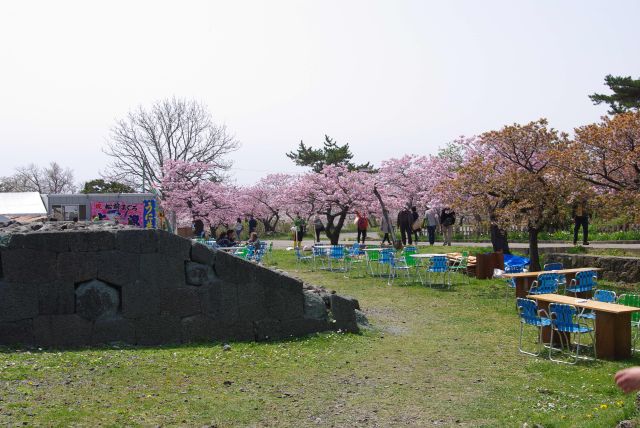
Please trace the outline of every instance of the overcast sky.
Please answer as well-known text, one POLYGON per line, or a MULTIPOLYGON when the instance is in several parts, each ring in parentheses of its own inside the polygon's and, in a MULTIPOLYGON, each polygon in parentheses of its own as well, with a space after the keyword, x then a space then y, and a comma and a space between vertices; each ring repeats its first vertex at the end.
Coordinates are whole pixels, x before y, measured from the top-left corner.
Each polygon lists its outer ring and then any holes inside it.
POLYGON ((284 154, 300 142, 320 145, 325 133, 351 146, 358 162, 381 160, 407 153, 427 154, 460 135, 471 135, 512 123, 547 117, 553 127, 566 131, 596 120, 607 111, 605 106, 593 106, 586 95, 605 90, 603 79, 606 74, 640 76, 639 27, 640 1, 625 1, 513 1, 405 1, 401 0, 185 1, 154 1, 41 1, 5 1, 0 4, 0 176, 10 175, 15 167, 30 163, 45 164, 53 160, 74 170, 78 181, 96 178, 109 161, 101 150, 115 121, 130 110, 172 96, 196 99, 208 105, 216 122, 225 123, 243 145, 234 155, 234 174, 239 184, 248 184, 270 172, 299 171, 284 154))

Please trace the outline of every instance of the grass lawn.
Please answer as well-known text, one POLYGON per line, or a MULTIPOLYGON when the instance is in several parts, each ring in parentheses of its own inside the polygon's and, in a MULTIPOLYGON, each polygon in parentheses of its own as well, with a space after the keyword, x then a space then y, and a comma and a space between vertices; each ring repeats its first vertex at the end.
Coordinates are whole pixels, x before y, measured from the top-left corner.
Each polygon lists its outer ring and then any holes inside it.
MULTIPOLYGON (((302 426, 521 426, 525 423, 557 427, 615 426, 617 421, 636 417, 635 395, 624 396, 615 386, 611 377, 620 368, 640 364, 640 358, 619 362, 604 361, 567 366, 517 353, 518 323, 512 298, 505 305, 503 281, 471 281, 471 285, 456 285, 451 291, 414 285, 405 286, 399 281, 390 288, 383 279, 361 278, 346 279, 337 272, 295 272, 307 281, 356 297, 375 328, 360 335, 330 333, 294 340, 269 343, 234 343, 227 352, 218 343, 154 348, 114 348, 67 350, 35 350, 7 349, 0 351, 0 424, 114 426, 128 425, 249 426, 297 427, 302 426)), ((294 253, 276 250, 271 263, 286 270, 294 271, 294 253)))

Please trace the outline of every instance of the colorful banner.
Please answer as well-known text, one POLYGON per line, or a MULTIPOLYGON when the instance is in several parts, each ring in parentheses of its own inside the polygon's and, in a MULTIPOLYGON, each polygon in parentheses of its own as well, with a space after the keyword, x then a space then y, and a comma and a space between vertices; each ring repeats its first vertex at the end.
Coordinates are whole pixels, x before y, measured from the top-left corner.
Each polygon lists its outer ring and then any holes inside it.
POLYGON ((156 228, 156 200, 144 200, 144 228, 156 228))
POLYGON ((116 221, 121 224, 134 225, 139 227, 143 227, 144 203, 137 203, 129 204, 121 202, 101 202, 91 202, 91 218, 95 219, 97 216, 99 220, 103 220, 116 221))

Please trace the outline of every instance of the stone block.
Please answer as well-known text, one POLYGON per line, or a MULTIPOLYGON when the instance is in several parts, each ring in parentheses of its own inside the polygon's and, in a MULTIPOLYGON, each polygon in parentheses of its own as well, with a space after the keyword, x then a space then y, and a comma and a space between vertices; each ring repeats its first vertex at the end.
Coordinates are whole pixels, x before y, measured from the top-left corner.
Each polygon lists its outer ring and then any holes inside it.
POLYGON ((4 279, 9 282, 34 283, 47 282, 51 282, 57 279, 56 265, 57 253, 48 251, 41 251, 30 249, 15 249, 3 251, 1 259, 4 279))
POLYGON ((330 330, 331 328, 328 320, 310 319, 296 319, 281 321, 281 328, 286 337, 297 337, 330 330))
POLYGON ((312 292, 308 291, 304 291, 304 309, 303 311, 305 319, 310 319, 324 321, 326 322, 328 318, 327 308, 325 303, 323 299, 319 294, 312 292))
POLYGON ((74 283, 86 281, 97 278, 98 269, 97 254, 92 252, 81 253, 79 252, 65 252, 63 253, 59 253, 57 259, 57 268, 58 276, 61 280, 74 282, 74 283))
POLYGON ((164 315, 154 315, 143 317, 139 319, 135 320, 136 338, 136 344, 141 345, 148 346, 164 344, 175 344, 181 342, 182 327, 180 318, 176 316, 164 315))
POLYGON ((204 264, 209 266, 213 266, 215 262, 216 256, 216 252, 205 245, 197 242, 193 242, 191 248, 191 260, 194 262, 204 264))
POLYGON ((135 326, 133 321, 122 318, 113 318, 115 319, 99 320, 94 323, 91 341, 94 344, 105 344, 118 342, 130 344, 136 344, 135 326))
POLYGON ((139 254, 146 253, 153 253, 157 252, 158 246, 158 233, 156 230, 148 229, 125 229, 123 230, 119 230, 115 235, 115 248, 121 251, 139 254))
POLYGON ((34 339, 33 320, 30 319, 11 322, 0 322, 0 345, 8 346, 9 345, 34 345, 34 339))
POLYGON ((202 310, 204 314, 208 315, 220 323, 231 324, 238 322, 238 308, 239 304, 238 295, 238 286, 237 284, 224 281, 220 281, 212 286, 209 286, 198 289, 202 310))
POLYGON ((185 267, 184 260, 162 254, 142 254, 140 257, 140 278, 148 282, 155 284, 160 288, 176 288, 186 286, 185 273, 185 267))
POLYGON ((91 343, 92 323, 74 314, 69 315, 43 315, 39 316, 34 319, 34 327, 35 343, 39 345, 56 347, 61 346, 76 346, 87 345, 91 343))
POLYGON ((274 340, 283 338, 286 334, 283 332, 280 320, 275 319, 271 318, 268 318, 260 320, 254 322, 255 334, 255 339, 259 341, 274 340))
POLYGON ((158 252, 184 261, 190 259, 191 247, 191 240, 160 230, 158 232, 158 252))
POLYGON ((11 321, 16 321, 35 317, 38 313, 38 288, 36 284, 13 283, 0 281, 0 322, 11 321))
POLYGON ((238 321, 233 324, 222 324, 218 330, 217 329, 218 340, 250 341, 256 340, 255 327, 254 323, 250 321, 238 321))
POLYGON ((282 320, 302 318, 304 314, 304 299, 301 282, 298 287, 284 281, 278 284, 263 284, 265 292, 265 301, 268 314, 272 318, 282 320))
POLYGON ((255 282, 248 282, 243 284, 238 284, 238 319, 245 321, 256 321, 268 317, 265 292, 263 285, 255 282))
POLYGON ((181 318, 182 334, 182 342, 210 342, 220 338, 221 333, 219 324, 217 323, 211 318, 205 315, 200 314, 181 318))
POLYGON ((75 290, 74 283, 70 281, 63 281, 61 280, 48 283, 42 283, 38 284, 38 310, 40 315, 52 315, 73 314, 75 311, 75 290))
POLYGON ((93 321, 99 320, 112 319, 117 316, 120 308, 120 290, 111 285, 99 280, 92 280, 78 285, 75 290, 75 301, 76 313, 85 319, 93 321))
POLYGON ((115 249, 115 233, 111 231, 84 230, 78 231, 66 232, 66 239, 68 240, 69 250, 73 252, 109 251, 115 249))
POLYGON ((214 269, 219 278, 226 281, 238 283, 243 283, 249 281, 256 281, 256 273, 258 269, 262 269, 269 270, 253 263, 222 251, 217 251, 216 254, 214 269))
POLYGON ((330 297, 330 309, 335 321, 333 325, 334 329, 355 333, 359 332, 356 320, 355 307, 353 301, 347 298, 345 298, 337 294, 332 294, 330 297))
POLYGON ((160 314, 175 315, 173 316, 184 317, 194 315, 202 312, 199 296, 198 289, 182 287, 180 288, 164 289, 160 289, 160 314))
POLYGON ((58 252, 64 252, 69 251, 69 234, 65 232, 35 232, 37 233, 21 234, 13 234, 8 244, 8 248, 13 249, 27 249, 43 251, 58 252))
POLYGON ((138 278, 140 271, 140 256, 135 254, 112 250, 114 251, 107 251, 99 252, 97 256, 98 270, 96 279, 119 286, 124 286, 133 283, 138 278))
POLYGON ((185 263, 186 284, 195 286, 212 285, 219 280, 213 269, 212 265, 208 265, 189 261, 185 263))
POLYGON ((157 315, 160 313, 160 295, 159 288, 154 284, 142 280, 138 280, 133 283, 121 288, 122 315, 126 318, 139 318, 144 316, 157 315))

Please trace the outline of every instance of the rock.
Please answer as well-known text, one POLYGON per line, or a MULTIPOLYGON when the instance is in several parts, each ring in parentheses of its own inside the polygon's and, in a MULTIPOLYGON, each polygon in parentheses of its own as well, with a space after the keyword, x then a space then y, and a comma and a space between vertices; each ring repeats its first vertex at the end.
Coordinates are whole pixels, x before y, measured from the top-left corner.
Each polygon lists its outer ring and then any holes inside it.
POLYGON ((137 280, 133 283, 121 288, 122 313, 124 317, 132 319, 152 315, 159 315, 160 311, 160 290, 156 285, 143 280, 137 280))
POLYGON ((16 345, 20 344, 25 345, 29 345, 34 344, 34 338, 33 319, 27 319, 13 322, 0 322, 0 345, 16 345))
POLYGON ((229 351, 231 350, 231 346, 230 345, 225 343, 223 346, 223 351, 229 351))
POLYGON ((183 238, 165 231, 158 230, 158 253, 166 255, 184 261, 190 259, 191 247, 191 240, 183 238))
POLYGON ((319 294, 309 291, 304 291, 304 318, 309 319, 324 320, 325 322, 328 318, 327 308, 325 303, 323 299, 319 294))
POLYGON ((219 280, 214 271, 212 266, 200 263, 193 262, 189 261, 190 262, 186 262, 185 270, 186 276, 186 283, 193 286, 212 285, 219 280))
POLYGON ((140 278, 150 283, 154 284, 161 289, 173 289, 186 286, 185 273, 185 264, 183 259, 173 257, 163 254, 144 254, 140 255, 140 278))
POLYGON ((118 290, 111 285, 98 280, 92 280, 81 284, 75 289, 76 303, 76 313, 85 319, 93 321, 114 318, 118 312, 120 305, 120 295, 118 290))
POLYGON ((119 286, 124 286, 133 283, 140 276, 140 256, 135 254, 112 250, 114 251, 107 251, 99 252, 97 256, 98 269, 97 276, 99 280, 119 286))
POLYGON ((137 344, 148 346, 164 344, 176 344, 181 342, 181 336, 182 330, 180 318, 176 316, 168 315, 152 315, 135 319, 136 340, 137 344))
POLYGON ((622 420, 624 421, 620 421, 616 426, 616 428, 635 428, 638 426, 637 425, 634 421, 630 420, 622 420))
POLYGON ((98 264, 97 253, 91 252, 84 253, 74 252, 63 252, 58 255, 56 268, 60 279, 64 281, 69 281, 73 283, 86 281, 97 278, 98 264))
POLYGON ((158 235, 156 231, 151 229, 128 229, 118 231, 115 235, 115 239, 116 249, 124 252, 140 254, 145 253, 155 253, 158 249, 158 235))
POLYGON ((330 297, 330 308, 334 321, 335 319, 334 329, 344 331, 355 333, 358 333, 359 331, 356 321, 355 308, 354 302, 350 299, 341 296, 333 293, 330 297))

